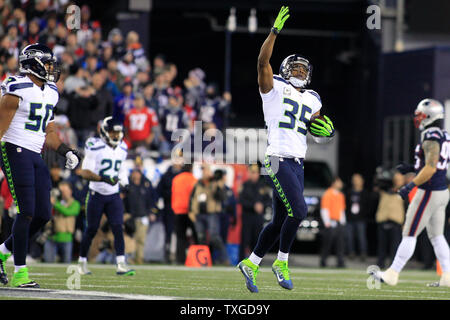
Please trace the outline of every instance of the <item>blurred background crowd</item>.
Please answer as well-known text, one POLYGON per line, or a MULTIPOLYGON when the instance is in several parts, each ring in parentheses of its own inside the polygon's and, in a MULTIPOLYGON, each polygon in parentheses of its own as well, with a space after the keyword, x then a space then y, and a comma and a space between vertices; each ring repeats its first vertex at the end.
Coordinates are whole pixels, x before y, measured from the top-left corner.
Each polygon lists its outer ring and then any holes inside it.
MULTIPOLYGON (((32 43, 44 43, 52 49, 60 61, 62 72, 57 84, 60 96, 56 109, 55 122, 62 140, 73 147, 82 149, 87 138, 96 135, 101 120, 110 114, 124 122, 125 140, 129 147, 130 187, 122 192, 125 209, 124 226, 127 257, 130 263, 158 262, 184 264, 188 244, 206 244, 210 246, 214 264, 234 264, 248 254, 256 243, 259 233, 271 216, 271 190, 260 175, 258 166, 236 166, 230 175, 226 169, 203 163, 194 166, 170 160, 173 143, 171 136, 176 129, 185 129, 194 134, 194 121, 202 120, 202 130, 213 128, 221 130, 227 127, 232 99, 231 92, 222 92, 218 84, 210 81, 202 66, 191 66, 186 74, 178 74, 178 64, 189 65, 188 57, 183 61, 169 61, 164 52, 157 53, 150 59, 136 31, 123 32, 120 28, 104 29, 100 22, 91 18, 90 8, 87 4, 80 6, 81 29, 70 31, 66 25, 66 9, 72 3, 65 1, 36 0, 32 1, 12 1, 0 0, 0 81, 18 73, 18 54, 23 47, 32 43), (149 173, 149 160, 154 170, 149 173)), ((337 253, 337 267, 345 267, 348 260, 358 256, 363 262, 370 255, 376 255, 380 267, 386 266, 393 257, 401 237, 401 227, 408 204, 394 194, 411 177, 392 172, 387 175, 376 173, 374 181, 365 181, 361 174, 356 173, 343 179, 351 182, 346 186, 338 176, 328 180, 329 186, 313 214, 318 222, 320 245, 314 248, 312 253, 320 255, 320 266, 327 267, 330 253, 337 253)), ((33 240, 30 246, 30 258, 47 262, 70 262, 78 258, 81 235, 85 225, 84 204, 89 184, 79 176, 79 169, 72 172, 64 169, 63 160, 50 150, 44 150, 44 156, 50 169, 53 186, 51 198, 54 218, 33 240)), ((90 252, 89 260, 105 263, 114 263, 113 238, 105 219, 90 252)), ((16 211, 5 180, 1 174, 1 203, 3 207, 1 225, 1 242, 8 237, 16 211)), ((435 259, 426 235, 419 236, 419 244, 416 257, 426 268, 433 268, 435 259)), ((450 221, 447 216, 447 238, 450 221)))

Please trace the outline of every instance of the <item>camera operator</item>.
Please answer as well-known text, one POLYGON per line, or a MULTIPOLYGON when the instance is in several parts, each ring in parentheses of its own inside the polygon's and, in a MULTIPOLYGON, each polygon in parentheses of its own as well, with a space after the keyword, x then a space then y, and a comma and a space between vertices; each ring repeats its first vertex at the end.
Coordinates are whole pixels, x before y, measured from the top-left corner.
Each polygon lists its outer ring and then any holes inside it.
POLYGON ((377 225, 377 247, 378 265, 381 269, 385 269, 385 262, 387 255, 392 263, 397 248, 400 243, 402 235, 402 225, 404 221, 407 203, 398 196, 397 192, 404 184, 404 177, 401 173, 397 172, 389 179, 385 176, 378 176, 376 182, 376 187, 378 190, 378 204, 375 218, 377 225))
POLYGON ((59 254, 61 258, 61 262, 70 263, 72 258, 73 234, 75 230, 75 221, 80 212, 81 206, 79 202, 72 197, 72 186, 67 181, 63 181, 58 184, 58 189, 53 191, 51 194, 51 202, 53 206, 54 216, 52 222, 52 234, 47 239, 44 245, 44 262, 56 262, 56 255, 59 254))
POLYGON ((225 183, 219 173, 213 175, 208 164, 202 164, 202 177, 194 187, 191 196, 189 216, 194 223, 200 244, 208 244, 206 240, 206 231, 209 235, 209 245, 212 251, 218 249, 219 253, 218 262, 224 264, 229 264, 227 251, 220 235, 220 213, 222 210, 222 204, 226 197, 225 183))

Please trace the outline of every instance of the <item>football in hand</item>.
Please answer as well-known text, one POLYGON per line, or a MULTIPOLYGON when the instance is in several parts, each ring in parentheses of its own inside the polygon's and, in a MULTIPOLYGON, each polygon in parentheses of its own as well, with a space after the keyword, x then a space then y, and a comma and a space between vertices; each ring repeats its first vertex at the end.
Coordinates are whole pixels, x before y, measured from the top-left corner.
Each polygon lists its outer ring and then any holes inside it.
MULTIPOLYGON (((319 137, 319 136, 311 132, 310 127, 311 129, 311 124, 318 119, 319 119, 325 122, 326 124, 327 122, 323 115, 317 115, 315 116, 313 115, 310 120, 308 124, 308 132, 312 135, 318 137, 319 137)), ((317 122, 317 124, 321 125, 321 124, 317 122)))

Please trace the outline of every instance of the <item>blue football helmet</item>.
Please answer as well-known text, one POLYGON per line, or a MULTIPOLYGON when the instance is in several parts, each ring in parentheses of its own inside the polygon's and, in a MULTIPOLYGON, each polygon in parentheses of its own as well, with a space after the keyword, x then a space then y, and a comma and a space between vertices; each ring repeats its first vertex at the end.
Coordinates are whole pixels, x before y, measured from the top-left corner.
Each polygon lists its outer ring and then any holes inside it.
POLYGON ((123 138, 124 134, 123 133, 123 125, 112 117, 110 116, 104 119, 100 127, 100 136, 104 142, 108 144, 113 147, 114 147, 118 146, 121 142, 123 138), (117 137, 112 137, 109 132, 120 132, 117 137))
POLYGON ((313 68, 309 61, 304 57, 300 55, 296 54, 292 54, 284 59, 280 66, 279 73, 281 76, 295 87, 298 88, 303 88, 308 85, 311 81, 312 73, 313 68), (305 79, 301 79, 292 75, 292 70, 299 64, 303 65, 307 69, 307 74, 305 79))
POLYGON ((19 56, 19 71, 26 74, 29 73, 45 81, 57 82, 59 78, 60 74, 60 69, 58 65, 57 59, 54 55, 51 49, 44 45, 36 43, 26 46, 21 52, 19 56))

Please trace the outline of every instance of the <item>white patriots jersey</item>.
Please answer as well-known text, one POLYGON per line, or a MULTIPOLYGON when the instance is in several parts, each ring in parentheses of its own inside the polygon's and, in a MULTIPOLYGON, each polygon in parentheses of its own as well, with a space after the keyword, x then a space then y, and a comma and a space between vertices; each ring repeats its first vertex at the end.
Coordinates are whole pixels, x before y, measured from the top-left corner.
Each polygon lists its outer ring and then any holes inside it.
POLYGON ((268 143, 266 155, 271 155, 290 158, 305 158, 307 147, 307 125, 312 115, 320 110, 322 105, 319 95, 314 90, 305 90, 297 91, 293 86, 280 76, 274 75, 273 80, 273 88, 267 93, 260 93, 263 103, 264 118, 268 132, 268 143))
POLYGON ((46 135, 45 130, 47 125, 54 120, 54 108, 58 101, 59 97, 57 87, 54 82, 44 82, 43 90, 32 82, 28 76, 9 76, 1 85, 1 95, 9 94, 20 97, 18 108, 7 130, 1 140, 3 142, 8 142, 19 146, 34 152, 40 153, 44 144, 46 135))
POLYGON ((113 177, 119 177, 119 183, 113 186, 105 182, 97 181, 89 181, 89 189, 104 195, 111 195, 119 192, 119 184, 123 186, 128 185, 128 171, 122 167, 122 163, 126 160, 128 151, 127 145, 122 141, 116 148, 112 148, 100 138, 94 137, 87 140, 85 146, 85 156, 82 165, 82 170, 88 170, 98 175, 113 177))

